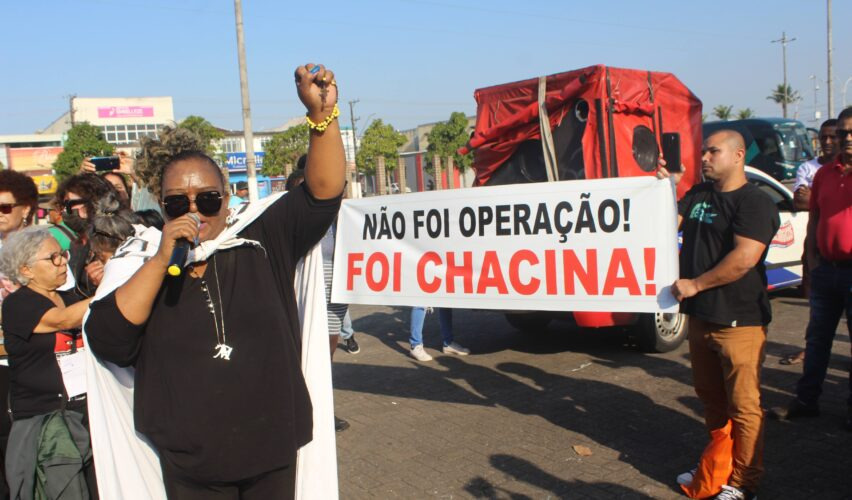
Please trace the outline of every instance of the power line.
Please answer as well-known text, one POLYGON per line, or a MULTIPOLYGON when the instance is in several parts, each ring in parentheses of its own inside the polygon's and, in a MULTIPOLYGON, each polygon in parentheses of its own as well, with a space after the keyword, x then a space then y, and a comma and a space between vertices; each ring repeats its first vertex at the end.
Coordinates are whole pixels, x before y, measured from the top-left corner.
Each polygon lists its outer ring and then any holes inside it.
POLYGON ((579 25, 592 24, 620 28, 625 28, 666 33, 676 33, 714 37, 735 38, 757 40, 756 37, 743 36, 738 33, 730 32, 726 33, 718 32, 697 31, 693 29, 682 29, 661 27, 657 25, 641 25, 617 23, 588 18, 554 16, 549 14, 536 14, 534 10, 524 11, 513 11, 474 6, 467 3, 451 4, 427 0, 402 0, 408 3, 482 12, 506 16, 511 19, 519 17, 528 17, 562 22, 575 23, 579 25))

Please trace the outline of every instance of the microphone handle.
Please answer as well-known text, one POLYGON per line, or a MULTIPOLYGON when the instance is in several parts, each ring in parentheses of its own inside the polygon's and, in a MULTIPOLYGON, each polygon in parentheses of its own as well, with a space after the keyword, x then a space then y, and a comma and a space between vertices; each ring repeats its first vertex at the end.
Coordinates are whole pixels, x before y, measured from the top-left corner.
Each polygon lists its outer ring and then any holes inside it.
MULTIPOLYGON (((175 276, 176 277, 181 275, 189 253, 192 247, 190 241, 184 238, 182 238, 175 241, 175 245, 167 267, 167 273, 171 276, 175 276)), ((201 222, 199 216, 194 213, 188 213, 188 216, 199 226, 201 222)))
POLYGON ((182 238, 175 241, 175 245, 168 264, 167 271, 168 275, 176 277, 181 275, 189 253, 191 246, 190 242, 187 240, 182 238))

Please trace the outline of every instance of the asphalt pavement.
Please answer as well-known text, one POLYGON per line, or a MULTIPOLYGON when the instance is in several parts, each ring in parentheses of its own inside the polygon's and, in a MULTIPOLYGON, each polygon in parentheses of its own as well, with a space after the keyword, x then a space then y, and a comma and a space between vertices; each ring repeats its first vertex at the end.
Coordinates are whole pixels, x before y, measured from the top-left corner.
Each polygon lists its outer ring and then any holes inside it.
MULTIPOLYGON (((436 314, 428 314, 424 331, 425 346, 436 359, 423 364, 408 357, 409 308, 351 306, 360 353, 353 355, 339 349, 335 356, 334 373, 336 414, 352 423, 350 429, 338 434, 338 461, 341 498, 506 498, 683 498, 675 482, 676 475, 693 467, 708 439, 702 423, 699 402, 693 391, 686 344, 667 354, 644 354, 631 344, 623 329, 579 330, 567 322, 554 322, 544 331, 525 334, 512 329, 499 312, 455 310, 455 340, 473 351, 467 357, 440 354, 441 339, 436 314)), ((844 429, 850 346, 845 320, 841 320, 823 396, 821 417, 800 422, 766 422, 765 475, 759 498, 831 499, 852 498, 852 434, 844 429)), ((762 394, 765 409, 787 404, 802 366, 780 366, 779 359, 802 346, 808 311, 806 301, 789 292, 772 297, 774 320, 770 327, 763 374, 762 394)))

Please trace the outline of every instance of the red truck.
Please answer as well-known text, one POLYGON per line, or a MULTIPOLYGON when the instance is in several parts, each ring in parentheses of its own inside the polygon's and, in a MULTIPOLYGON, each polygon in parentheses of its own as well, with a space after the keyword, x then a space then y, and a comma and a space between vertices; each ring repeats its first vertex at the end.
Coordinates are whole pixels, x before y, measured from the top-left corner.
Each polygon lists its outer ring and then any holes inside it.
MULTIPOLYGON (((664 153, 669 164, 680 163, 684 174, 677 188, 678 198, 700 179, 700 151, 702 140, 702 102, 672 74, 595 65, 572 71, 479 89, 474 93, 477 104, 476 126, 468 145, 460 152, 473 152, 477 186, 630 176, 654 175, 660 153, 664 153)), ((551 320, 571 315, 579 327, 629 326, 639 346, 648 351, 664 352, 677 348, 686 336, 686 322, 683 315, 658 313, 654 314, 586 312, 581 311, 549 312, 506 312, 506 319, 515 327, 524 330, 544 329, 551 320)))

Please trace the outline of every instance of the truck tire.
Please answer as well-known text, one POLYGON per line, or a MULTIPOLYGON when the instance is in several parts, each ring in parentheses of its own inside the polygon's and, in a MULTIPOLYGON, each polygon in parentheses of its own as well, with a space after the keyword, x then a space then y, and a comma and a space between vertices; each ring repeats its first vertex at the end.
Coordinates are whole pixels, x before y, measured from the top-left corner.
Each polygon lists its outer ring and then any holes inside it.
POLYGON ((519 330, 526 333, 539 333, 544 332, 552 319, 549 315, 542 313, 505 313, 505 318, 510 325, 519 330))
POLYGON ((647 352, 665 353, 678 348, 687 336, 687 316, 679 313, 666 313, 659 312, 651 314, 642 314, 636 326, 636 341, 642 351, 647 352))

